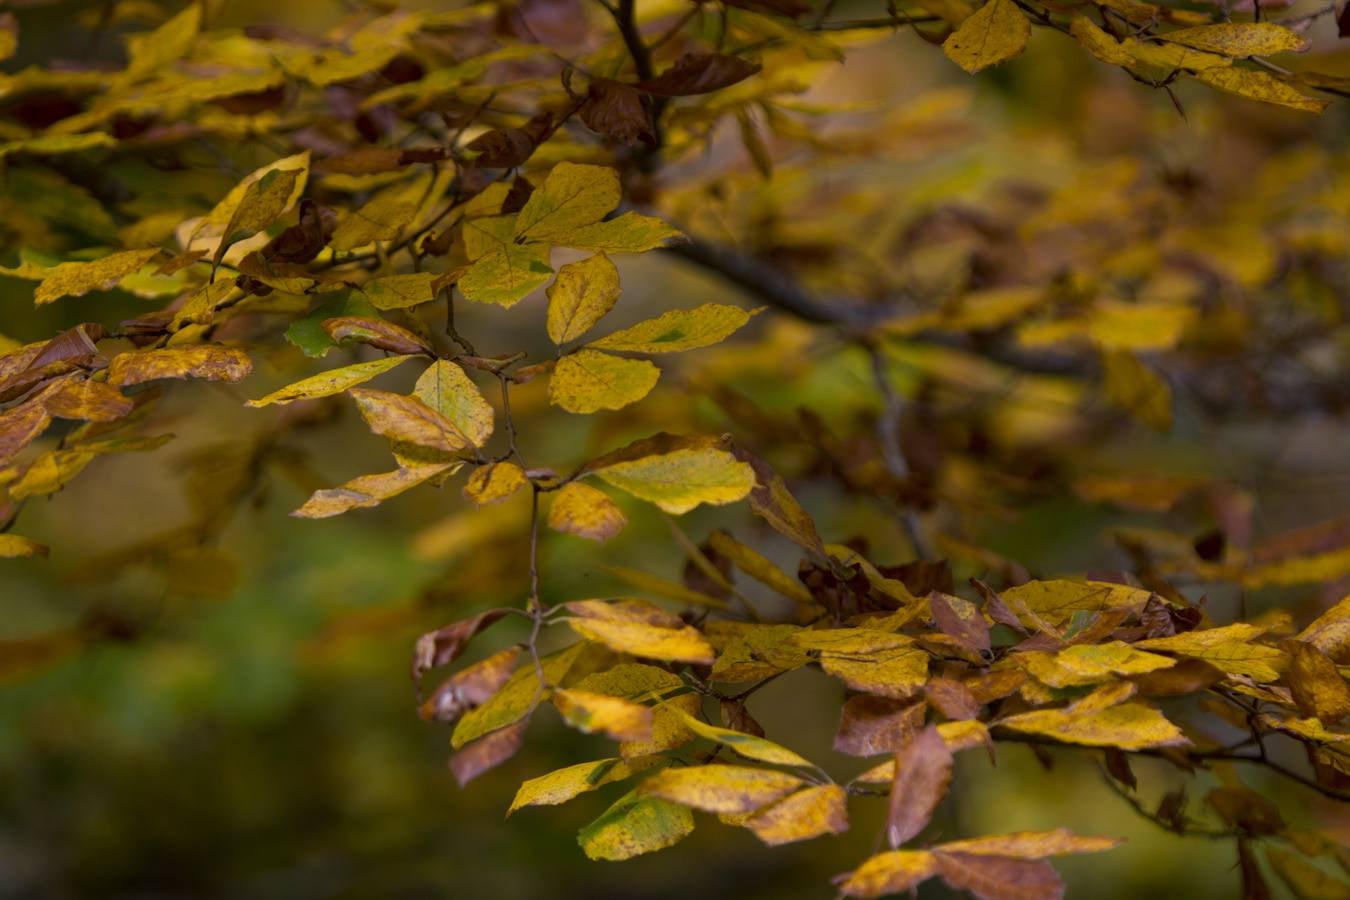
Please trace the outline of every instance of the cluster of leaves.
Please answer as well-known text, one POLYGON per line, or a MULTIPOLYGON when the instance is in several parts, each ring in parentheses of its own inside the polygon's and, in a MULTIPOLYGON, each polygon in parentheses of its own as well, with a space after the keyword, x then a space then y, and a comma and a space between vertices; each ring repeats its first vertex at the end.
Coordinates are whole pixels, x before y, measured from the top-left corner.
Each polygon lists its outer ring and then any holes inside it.
MULTIPOLYGON (((915 191, 842 184, 823 159, 885 155, 962 130, 951 95, 896 111, 869 135, 821 135, 821 109, 797 96, 848 48, 913 25, 970 73, 1020 55, 1033 25, 1067 33, 1092 56, 1168 93, 1180 78, 1300 111, 1319 111, 1346 79, 1276 67, 1266 56, 1307 49, 1301 32, 1335 12, 1251 23, 1132 0, 1080 4, 939 0, 857 21, 781 1, 581 5, 541 0, 431 12, 361 8, 320 38, 271 27, 206 30, 213 10, 196 3, 130 39, 118 67, 34 66, 0 79, 12 262, 0 274, 33 282, 37 306, 116 288, 162 305, 114 326, 88 321, 41 342, 0 344, 0 557, 45 556, 48 547, 7 530, 31 499, 57 493, 102 456, 161 447, 161 380, 243 381, 265 350, 271 360, 352 354, 356 361, 292 381, 246 405, 288 407, 251 442, 196 460, 193 519, 95 566, 147 564, 227 594, 229 569, 212 544, 270 466, 294 463, 287 436, 324 427, 348 397, 397 466, 314 491, 294 515, 320 519, 374 506, 419 486, 442 487, 466 469, 461 494, 472 507, 529 497, 526 603, 481 612, 424 634, 414 651, 413 679, 457 661, 480 631, 517 618, 528 637, 448 675, 419 700, 423 718, 453 725, 451 769, 463 784, 515 754, 534 715, 550 704, 569 726, 618 741, 618 754, 527 780, 510 809, 561 803, 615 782, 635 784, 579 835, 588 857, 617 860, 676 844, 706 811, 775 845, 847 831, 851 797, 884 797, 888 846, 839 880, 846 896, 895 894, 935 877, 982 898, 1059 896, 1063 888, 1047 857, 1108 850, 1117 842, 1055 830, 917 844, 949 788, 956 753, 1001 743, 1096 749, 1125 800, 1170 831, 1233 838, 1249 888, 1262 878, 1253 843, 1299 895, 1344 895, 1345 884, 1303 858, 1343 854, 1326 835, 1291 825, 1227 763, 1264 767, 1339 801, 1350 783, 1349 597, 1300 630, 1288 613, 1222 624, 1177 588, 1184 580, 1249 587, 1331 584, 1350 570, 1350 531, 1343 519, 1253 544, 1249 496, 1212 478, 1074 470, 1062 448, 1130 417, 1167 430, 1180 389, 1217 413, 1241 403, 1281 411, 1342 406, 1349 180, 1326 177, 1326 157, 1305 158, 1301 180, 1281 158, 1227 209, 1196 208, 1201 187, 1148 179, 1134 159, 1084 167, 1065 183, 996 195, 983 209, 942 204, 919 216, 915 191), (528 436, 512 410, 512 393, 542 379, 551 405, 576 416, 628 409, 656 389, 662 371, 646 357, 712 347, 747 325, 759 308, 706 302, 593 336, 622 295, 616 257, 666 248, 813 328, 785 325, 719 356, 685 385, 724 413, 734 435, 673 434, 675 411, 627 413, 656 433, 559 468, 525 463, 528 436), (682 613, 637 597, 545 601, 537 550, 542 528, 604 543, 627 525, 625 512, 597 482, 671 514, 741 501, 800 556, 795 573, 726 530, 685 545, 684 583, 619 569, 638 594, 680 605, 682 613), (1135 570, 1075 580, 1032 578, 1025 565, 961 539, 957 518, 990 512, 1065 483, 1085 499, 1159 512, 1203 496, 1222 527, 1201 537, 1135 528, 1115 535, 1135 570), (877 765, 841 779, 763 733, 747 701, 774 678, 810 667, 847 690, 834 748, 877 765), (828 543, 788 484, 823 471, 841 493, 879 503, 906 528, 916 560, 887 566, 862 542, 828 543), (462 302, 509 308, 543 288, 552 358, 479 353, 454 316, 462 302), (864 405, 830 395, 831 415, 765 408, 725 384, 734 371, 804 394, 830 367, 875 378, 864 405), (1221 773, 1202 814, 1175 791, 1154 811, 1135 798, 1134 755, 1221 773), (257 142, 269 159, 207 203, 173 182, 203 148, 232 167, 220 141, 257 142), (663 183, 662 172, 717 145, 723 122, 733 126, 754 170, 663 183), (1266 746, 1278 736, 1306 747, 1311 775, 1286 767, 1266 746), (119 181, 144 157, 168 172, 139 194, 119 181), (369 386, 402 367, 422 369, 408 393, 369 386), (559 631, 579 639, 549 654, 541 641, 559 631), (959 594, 954 570, 977 574, 959 594)), ((143 4, 114 4, 99 26, 144 15, 143 4)), ((40 652, 71 649, 65 634, 40 652)))

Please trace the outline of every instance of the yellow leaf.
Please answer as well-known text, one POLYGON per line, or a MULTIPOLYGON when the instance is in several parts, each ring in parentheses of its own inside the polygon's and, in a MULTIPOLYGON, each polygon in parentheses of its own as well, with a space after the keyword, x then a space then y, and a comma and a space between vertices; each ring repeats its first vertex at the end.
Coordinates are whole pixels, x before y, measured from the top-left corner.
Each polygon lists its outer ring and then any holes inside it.
POLYGON ((671 846, 692 832, 694 824, 691 812, 683 806, 653 797, 643 797, 630 793, 618 801, 597 819, 580 830, 578 840, 587 857, 593 860, 622 860, 671 846))
POLYGON ((706 304, 694 309, 669 311, 654 319, 643 322, 590 343, 588 347, 599 350, 651 353, 678 352, 703 347, 722 341, 749 321, 752 314, 738 307, 718 304, 706 304))
POLYGON ((421 272, 416 273, 388 276, 371 280, 359 288, 372 305, 382 310, 406 308, 435 299, 432 284, 436 277, 433 273, 421 272))
POLYGON ((1113 746, 1126 751, 1188 743, 1179 729, 1155 709, 1135 703, 1123 703, 1086 715, 1079 715, 1064 709, 1037 710, 1012 716, 998 721, 995 725, 1017 731, 1050 737, 1063 742, 1093 746, 1113 746))
POLYGON ((551 403, 571 413, 588 414, 601 410, 618 410, 645 397, 659 380, 660 371, 651 361, 626 359, 588 349, 582 349, 560 359, 549 379, 549 398, 551 403))
POLYGON ((122 394, 120 390, 106 383, 86 380, 67 383, 55 392, 44 397, 43 404, 50 414, 59 418, 103 422, 115 421, 129 414, 134 408, 133 401, 122 394))
POLYGON ((1141 64, 1169 70, 1181 69, 1198 70, 1220 69, 1231 66, 1232 60, 1228 57, 1192 49, 1176 44, 1160 44, 1128 37, 1121 42, 1122 49, 1141 64))
POLYGON ((504 501, 529 482, 524 472, 516 463, 505 461, 477 467, 469 476, 463 491, 465 498, 479 506, 504 501))
POLYGON ((397 183, 379 192, 360 208, 351 211, 338 223, 329 242, 334 250, 349 251, 380 241, 394 240, 413 222, 433 186, 433 180, 428 176, 397 183))
POLYGON ((1171 349, 1176 346, 1186 328, 1195 320, 1197 313, 1194 307, 1172 302, 1128 303, 1110 300, 1102 300, 1093 305, 1088 324, 1088 332, 1091 338, 1104 348, 1120 350, 1151 351, 1171 349))
POLYGON ((540 685, 539 674, 533 665, 527 664, 519 668, 499 691, 482 705, 469 711, 459 720, 451 737, 451 745, 455 749, 489 733, 517 722, 532 712, 537 704, 546 697, 550 687, 562 681, 587 646, 579 641, 540 660, 544 684, 540 685))
POLYGON ((605 570, 619 579, 643 592, 681 602, 721 609, 727 608, 724 601, 688 587, 682 583, 672 581, 644 571, 625 566, 606 566, 605 570))
POLYGON ((1115 848, 1123 842, 1119 839, 1078 836, 1062 827, 1051 831, 1037 832, 1021 832, 963 840, 945 843, 936 848, 944 852, 955 852, 978 855, 987 855, 1009 857, 1019 859, 1038 859, 1068 854, 1103 852, 1115 848))
POLYGON ((723 531, 715 530, 708 537, 709 543, 716 552, 732 561, 737 568, 781 594, 803 604, 814 604, 814 599, 803 583, 783 571, 767 558, 723 531))
POLYGON ((392 472, 360 476, 336 488, 316 491, 300 508, 291 513, 294 517, 315 519, 335 516, 357 508, 370 508, 463 464, 456 462, 410 467, 402 467, 392 472))
POLYGON ((559 689, 553 692, 551 699, 569 724, 586 733, 601 731, 612 739, 621 741, 646 740, 651 736, 653 721, 653 711, 649 707, 614 696, 573 689, 559 689))
POLYGON ((1128 351, 1111 351, 1103 354, 1104 374, 1104 393, 1110 401, 1130 413, 1142 423, 1155 430, 1164 432, 1170 429, 1172 422, 1172 397, 1170 388, 1165 380, 1128 351))
POLYGON ((1177 30, 1157 35, 1162 40, 1196 49, 1239 58, 1269 55, 1282 52, 1300 52, 1309 46, 1308 40, 1293 30, 1279 24, 1258 22, 1254 23, 1221 23, 1177 30))
POLYGON ((61 134, 48 134, 8 141, 0 144, 0 161, 14 152, 32 155, 54 155, 77 152, 89 149, 116 145, 116 140, 108 134, 97 132, 65 135, 61 134))
POLYGON ((245 405, 254 408, 259 408, 273 404, 287 404, 300 400, 311 399, 334 395, 361 384, 394 368, 413 357, 409 355, 387 357, 343 367, 318 374, 294 383, 255 400, 246 401, 245 405))
POLYGON ((1030 36, 1030 22, 1012 0, 988 0, 984 6, 963 21, 959 27, 943 43, 943 50, 949 58, 971 74, 1016 57, 1024 50, 1030 36))
POLYGON ((85 444, 53 450, 38 457, 19 479, 7 488, 12 500, 21 500, 30 496, 49 494, 59 490, 75 478, 99 455, 123 452, 144 452, 156 449, 171 439, 173 435, 162 435, 153 437, 118 439, 85 444))
POLYGON ((937 872, 936 860, 930 852, 921 850, 893 850, 872 856, 855 870, 844 877, 839 889, 844 896, 863 898, 877 898, 911 890, 937 872))
POLYGON ((1043 652, 1018 653, 1015 658, 1038 680, 1053 687, 1068 687, 1102 683, 1116 676, 1139 674, 1174 665, 1175 659, 1138 650, 1119 640, 1099 645, 1075 645, 1057 653, 1043 652))
POLYGON ((1138 63, 1121 45, 1116 39, 1099 27, 1083 14, 1073 14, 1070 23, 1070 33, 1090 54, 1103 63, 1120 66, 1133 66, 1138 63))
POLYGON ((194 378, 232 383, 242 380, 252 372, 252 364, 247 354, 241 350, 213 345, 198 345, 177 348, 137 350, 123 353, 113 358, 108 369, 108 384, 124 387, 158 379, 173 378, 177 379, 194 378))
POLYGON ((612 219, 577 228, 552 240, 556 244, 579 249, 615 253, 621 252, 640 253, 678 242, 685 236, 680 232, 659 219, 634 212, 626 212, 612 219))
POLYGON ((566 622, 573 630, 586 639, 602 643, 616 651, 653 659, 711 665, 714 659, 714 650, 698 630, 688 626, 677 628, 658 627, 639 622, 590 618, 566 618, 566 622))
MULTIPOLYGON (((1096 611, 1145 604, 1152 595, 1149 591, 1124 585, 1104 582, 1078 582, 1063 580, 1031 581, 1004 591, 1000 595, 1016 612, 1020 606, 1056 625, 1067 621, 1078 611, 1096 611)), ((1025 625, 1035 624, 1024 619, 1025 625)))
POLYGON ((568 234, 580 228, 597 222, 617 206, 621 198, 618 172, 607 167, 562 162, 555 166, 541 186, 534 191, 518 215, 515 227, 515 237, 535 241, 564 243, 568 234))
POLYGON ((620 294, 619 272, 613 263, 601 252, 584 260, 566 265, 560 269, 554 282, 546 291, 549 302, 547 316, 547 332, 553 342, 560 345, 579 338, 597 323, 615 304, 620 294))
POLYGON ((829 650, 821 651, 820 666, 828 674, 841 680, 852 689, 885 697, 902 698, 910 696, 928 680, 929 654, 923 650, 912 646, 905 646, 863 653, 844 652, 829 650))
POLYGON ((547 246, 540 244, 517 244, 513 242, 494 247, 472 263, 459 279, 458 286, 464 297, 470 300, 510 307, 547 282, 552 274, 547 246))
POLYGON ((28 538, 13 534, 0 534, 0 558, 8 558, 45 557, 49 555, 49 550, 48 546, 28 538))
POLYGON ((93 290, 113 290, 123 278, 139 270, 161 251, 156 248, 117 252, 92 262, 73 262, 63 263, 47 271, 35 291, 34 300, 37 305, 49 303, 66 296, 81 296, 93 290))
POLYGON ((1277 679, 1288 663, 1288 656, 1278 649, 1253 642, 1265 629, 1245 622, 1228 626, 1192 631, 1168 637, 1148 639, 1136 642, 1134 646, 1142 649, 1173 653, 1204 660, 1224 672, 1249 676, 1263 682, 1269 682, 1277 679))
POLYGON ((518 790, 508 811, 507 815, 527 806, 559 805, 581 794, 594 790, 603 785, 628 778, 634 772, 618 757, 596 761, 577 764, 525 781, 518 790))
POLYGON ((1242 572, 1240 579, 1244 586, 1254 588, 1276 585, 1290 585, 1333 581, 1343 576, 1345 572, 1350 571, 1350 547, 1342 547, 1330 551, 1280 560, 1254 566, 1242 572))
POLYGON ((1322 613, 1301 632, 1295 638, 1310 643, 1333 659, 1343 659, 1346 648, 1350 646, 1350 595, 1346 595, 1334 606, 1322 613))
POLYGON ((796 776, 779 771, 721 764, 710 764, 697 766, 671 767, 662 770, 644 780, 637 788, 638 795, 657 797, 689 807, 715 813, 740 813, 756 811, 788 794, 804 783, 796 776))
POLYGON ((755 814, 741 823, 770 847, 813 838, 827 834, 842 834, 848 830, 847 793, 843 786, 827 784, 807 788, 797 792, 755 814))
POLYGON ((303 152, 279 159, 257 169, 241 180, 229 192, 194 229, 194 236, 203 233, 209 236, 219 236, 244 202, 254 185, 276 172, 292 172, 295 176, 289 197, 283 207, 283 211, 298 201, 307 184, 310 160, 310 151, 303 152))
POLYGON ((413 390, 413 395, 454 425, 474 446, 482 447, 490 437, 494 428, 494 410, 462 367, 456 363, 446 360, 438 360, 426 369, 418 379, 413 390))
POLYGON ((296 194, 295 187, 305 172, 289 169, 277 169, 268 172, 261 178, 250 184, 227 224, 213 257, 217 264, 222 260, 229 245, 263 231, 285 212, 296 194))
POLYGON ((621 509, 601 491, 579 482, 573 482, 565 485, 555 493, 548 513, 548 526, 554 530, 602 542, 614 536, 626 526, 627 520, 621 509))
POLYGON ((374 389, 357 387, 350 390, 350 395, 357 403, 363 417, 373 432, 396 441, 445 452, 453 452, 470 446, 470 441, 452 422, 417 398, 374 389))
POLYGON ((740 500, 750 492, 755 482, 754 472, 748 464, 739 461, 727 451, 710 447, 675 449, 670 452, 616 462, 594 469, 595 473, 606 482, 639 498, 653 503, 668 513, 682 514, 703 503, 722 505, 740 500))
POLYGON ((688 729, 698 735, 729 747, 739 755, 746 758, 777 765, 800 766, 811 766, 810 762, 796 753, 766 739, 742 732, 710 725, 692 716, 681 714, 688 729))
POLYGON ((128 66, 121 76, 122 80, 130 81, 140 77, 153 74, 184 56, 195 42, 201 25, 202 7, 194 3, 153 31, 134 35, 128 39, 128 66))

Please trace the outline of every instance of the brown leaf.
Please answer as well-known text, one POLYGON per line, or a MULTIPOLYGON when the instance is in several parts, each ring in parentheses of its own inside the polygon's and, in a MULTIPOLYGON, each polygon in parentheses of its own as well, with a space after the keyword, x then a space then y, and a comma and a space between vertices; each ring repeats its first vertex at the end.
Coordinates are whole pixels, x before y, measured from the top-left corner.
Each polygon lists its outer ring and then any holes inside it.
POLYGON ((579 112, 582 120, 591 130, 631 146, 639 141, 655 146, 656 140, 651 119, 650 98, 631 85, 608 79, 597 79, 590 82, 585 100, 579 112))
POLYGON ((510 677, 522 651, 519 646, 513 646, 497 653, 451 676, 441 683, 419 708, 419 715, 424 719, 452 723, 466 711, 484 703, 494 695, 510 677))
POLYGON ((983 706, 966 685, 956 680, 944 678, 933 678, 925 686, 924 691, 929 705, 940 712, 948 719, 956 721, 975 719, 983 706))
POLYGON ((105 383, 85 380, 69 382, 45 398, 44 405, 52 416, 65 419, 101 422, 115 421, 128 415, 134 407, 133 401, 122 394, 120 390, 105 383))
POLYGON ((1027 632, 1025 628, 1018 617, 1007 605, 996 591, 979 579, 971 578, 970 582, 980 593, 985 601, 983 610, 995 622, 1009 627, 1021 633, 1027 632))
POLYGON ((749 464, 755 473, 756 484, 749 496, 750 509, 773 529, 805 549, 821 557, 825 556, 824 544, 811 517, 792 495, 781 477, 763 460, 748 451, 738 447, 732 449, 737 458, 749 464))
POLYGON ((850 698, 843 706, 840 723, 833 744, 836 751, 859 757, 898 752, 909 744, 923 726, 926 709, 923 703, 882 697, 869 694, 861 694, 850 698))
POLYGON ((715 54, 685 54, 670 68, 653 79, 637 83, 636 87, 651 94, 670 97, 697 95, 712 92, 737 83, 759 72, 760 66, 734 56, 715 54))
POLYGON ((511 758, 522 746, 524 735, 531 719, 527 716, 516 722, 491 732, 464 746, 451 757, 449 766, 461 788, 477 777, 511 758))
POLYGON ((1316 647, 1303 641, 1293 640, 1284 643, 1284 647, 1291 655, 1291 664, 1282 677, 1291 690, 1295 701, 1302 715, 1316 717, 1325 725, 1334 724, 1350 712, 1350 691, 1334 663, 1316 647))
POLYGON ((533 153, 536 145, 535 140, 522 129, 512 128, 505 128, 488 131, 467 144, 467 149, 478 153, 475 163, 478 167, 493 168, 513 168, 527 161, 533 153))
POLYGON ((945 882, 954 889, 967 891, 980 900, 1060 900, 1064 894, 1063 883, 1053 866, 1044 860, 1021 860, 1004 857, 954 853, 936 852, 934 855, 939 873, 945 882))
POLYGON ((123 353, 113 358, 108 370, 108 383, 122 387, 138 384, 153 380, 170 378, 177 379, 194 378, 232 383, 240 381, 252 372, 252 363, 245 351, 214 345, 195 346, 140 350, 123 353))
POLYGON ((0 466, 5 465, 27 446, 41 435, 51 423, 52 418, 45 408, 43 395, 39 395, 0 413, 0 466))
POLYGON ((963 647, 987 659, 991 652, 991 643, 988 625, 979 609, 972 602, 933 590, 928 596, 929 605, 934 621, 943 632, 955 640, 963 647))
POLYGON ((1129 678, 1138 688, 1140 694, 1148 696, 1180 696, 1198 692, 1221 680, 1225 677, 1222 671, 1202 660, 1196 659, 1181 659, 1173 666, 1133 676, 1129 678))
POLYGON ((366 317, 346 316, 323 320, 322 326, 335 343, 349 340, 366 344, 391 353, 408 355, 415 354, 433 355, 433 351, 426 341, 409 330, 382 319, 366 317))
POLYGON ((322 251, 336 226, 336 214, 330 209, 321 206, 308 199, 302 199, 299 208, 299 221, 296 225, 290 226, 269 241, 258 253, 264 261, 298 264, 310 262, 322 251))
POLYGON ((449 664, 461 654, 473 636, 490 626, 507 614, 504 609, 493 609, 424 634, 416 641, 411 672, 414 683, 420 688, 422 676, 429 669, 449 664))
POLYGON ((891 791, 887 819, 887 837, 891 847, 896 848, 918 835, 928 824, 935 809, 946 793, 951 779, 953 767, 953 754, 935 727, 930 725, 896 755, 896 769, 891 791))

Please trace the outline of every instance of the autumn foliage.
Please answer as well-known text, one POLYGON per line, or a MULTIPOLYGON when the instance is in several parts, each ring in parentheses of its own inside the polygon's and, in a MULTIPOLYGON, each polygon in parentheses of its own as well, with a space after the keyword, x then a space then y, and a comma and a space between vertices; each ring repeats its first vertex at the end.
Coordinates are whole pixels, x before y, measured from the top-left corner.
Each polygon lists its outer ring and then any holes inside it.
MULTIPOLYGON (((1343 415, 1350 403, 1350 169, 1343 148, 1265 140, 1243 117, 1279 115, 1270 131, 1308 129, 1350 79, 1318 71, 1308 35, 1335 37, 1337 8, 1197 7, 1134 0, 915 0, 909 4, 530 0, 440 8, 359 4, 329 30, 219 26, 217 3, 174 8, 152 23, 130 3, 84 25, 131 24, 119 57, 106 65, 39 61, 0 77, 0 153, 7 181, 3 276, 26 282, 35 309, 57 303, 81 322, 33 342, 0 338, 0 557, 62 557, 60 536, 27 537, 25 511, 121 453, 158 453, 193 410, 164 411, 174 393, 223 387, 259 431, 186 463, 191 509, 182 526, 88 562, 95 578, 146 569, 174 590, 228 595, 233 571, 216 547, 227 524, 275 478, 305 487, 296 518, 360 517, 408 492, 439 492, 451 516, 418 538, 427 553, 510 507, 523 513, 476 536, 475 554, 516 554, 495 574, 520 602, 484 608, 481 583, 429 584, 411 660, 418 715, 450 736, 452 774, 464 786, 528 746, 531 722, 551 717, 603 740, 604 754, 524 781, 507 813, 606 796, 577 839, 591 860, 622 860, 676 845, 709 815, 775 846, 846 833, 860 804, 885 808, 877 853, 838 861, 837 892, 856 898, 905 893, 932 879, 985 900, 1062 896, 1052 857, 1112 851, 1111 833, 935 834, 931 824, 970 755, 1089 754, 1123 803, 1168 832, 1231 841, 1247 897, 1265 897, 1271 871, 1298 897, 1350 897, 1346 853, 1329 822, 1294 824, 1279 803, 1350 799, 1350 518, 1259 534, 1252 491, 1224 471, 1221 446, 1186 472, 1131 448, 1138 435, 1231 420, 1343 415), (1239 162, 1176 169, 1125 151, 1097 159, 1013 137, 1000 156, 1056 169, 1054 180, 966 188, 960 177, 904 184, 879 168, 940 156, 969 138, 964 96, 948 92, 864 112, 805 94, 825 72, 906 28, 972 75, 1022 56, 1036 31, 1077 65, 1110 67, 1172 127, 1203 130, 1239 162), (1100 566, 1072 569, 982 544, 980 523, 1059 499, 1129 511, 1131 520, 1104 533, 1100 566), (797 669, 838 686, 837 752, 859 763, 846 772, 799 754, 793 732, 766 734, 754 712, 757 691, 797 669), (672 536, 659 549, 683 576, 657 576, 606 547, 612 594, 560 596, 540 544, 615 540, 640 515, 672 536), (318 483, 291 448, 357 415, 393 457, 384 468, 318 483), (658 255, 703 273, 715 290, 665 292, 630 316, 625 298, 658 255), (1158 803, 1142 801, 1135 766, 1143 758, 1169 763, 1180 780, 1158 803), (108 293, 142 298, 139 314, 110 321, 99 308, 108 293), (186 181, 202 165, 235 173, 214 194, 186 181), (696 534, 678 518, 704 505, 729 513, 696 534), (1244 779, 1270 773, 1289 787, 1269 796, 1244 779)), ((0 670, 19 678, 117 636, 118 622, 93 614, 72 629, 0 643, 0 670)), ((23 48, 23 13, 3 15, 0 51, 23 48)))

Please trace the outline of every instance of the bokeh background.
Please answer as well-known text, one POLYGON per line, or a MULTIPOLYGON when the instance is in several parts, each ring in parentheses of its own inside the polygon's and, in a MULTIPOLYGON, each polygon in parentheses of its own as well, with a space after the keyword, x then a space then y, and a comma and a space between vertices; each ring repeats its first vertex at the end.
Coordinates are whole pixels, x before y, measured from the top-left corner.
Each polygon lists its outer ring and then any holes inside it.
MULTIPOLYGON (((559 808, 530 809, 503 819, 518 782, 572 762, 609 755, 605 740, 572 733, 544 711, 518 757, 461 791, 447 771, 448 732, 417 719, 406 668, 416 635, 487 606, 518 604, 524 595, 524 498, 466 517, 457 490, 415 492, 375 510, 315 523, 287 517, 313 487, 385 468, 384 450, 348 409, 320 430, 285 439, 293 452, 258 480, 212 550, 180 553, 160 572, 114 565, 118 553, 170 531, 187 519, 195 498, 235 477, 272 419, 240 404, 298 375, 299 353, 280 343, 251 380, 236 386, 190 385, 168 399, 175 441, 150 455, 102 459, 64 492, 23 512, 23 533, 56 546, 52 559, 0 565, 0 725, 0 898, 107 897, 805 898, 830 896, 829 879, 875 850, 882 805, 855 801, 849 835, 768 851, 751 835, 700 815, 696 833, 678 849, 618 864, 588 863, 573 835, 614 798, 602 790, 559 808), (104 639, 84 643, 69 635, 94 620, 104 639)), ((1318 153, 1316 165, 1342 166, 1350 130, 1341 107, 1318 119, 1183 88, 1186 122, 1167 100, 1038 32, 1026 56, 972 80, 910 33, 853 54, 812 87, 812 100, 946 112, 912 133, 879 177, 911 186, 916 209, 940 196, 975 197, 1006 179, 1057 179, 1076 165, 1130 151, 1155 168, 1198 166, 1230 186, 1242 183, 1244 160, 1318 153)), ((1109 792, 1091 754, 1060 753, 1049 771, 1022 747, 1003 748, 995 766, 979 752, 963 753, 953 796, 937 828, 946 836, 1066 825, 1081 832, 1126 837, 1129 843, 1109 855, 1060 861, 1072 897, 1236 897, 1239 885, 1232 843, 1165 835, 1109 792)), ((1224 427, 1189 419, 1184 411, 1170 436, 1134 434, 1084 453, 1155 461, 1158 472, 1221 474, 1254 490, 1263 534, 1323 519, 1350 507, 1350 430, 1344 420, 1314 415, 1276 422, 1257 417, 1224 427)), ((981 542, 1045 575, 1125 564, 1101 535, 1109 527, 1160 522, 1059 496, 980 523, 981 542)), ((734 428, 710 406, 682 393, 679 371, 630 418, 576 419, 548 412, 541 381, 520 390, 516 412, 529 422, 527 459, 561 466, 660 427, 734 428)), ((548 533, 541 548, 546 602, 625 591, 602 567, 618 563, 677 578, 682 560, 665 521, 648 508, 624 503, 633 525, 602 549, 548 533)), ((843 775, 864 767, 829 750, 841 688, 806 670, 765 688, 751 708, 770 733, 843 775)), ((771 407, 864 408, 876 402, 864 358, 824 354, 807 382, 739 371, 735 386, 771 407)), ((736 298, 730 290, 666 257, 627 262, 618 325, 677 304, 736 298)), ((825 484, 803 483, 799 493, 831 540, 867 534, 877 559, 899 563, 909 554, 898 524, 877 508, 845 501, 825 484)), ((5 68, 81 53, 69 23, 99 3, 20 5, 21 51, 5 68)), ((72 303, 33 310, 30 282, 0 278, 0 333, 19 341, 39 340, 92 314, 72 303)), ((542 297, 511 310, 469 309, 460 327, 498 349, 541 349, 542 297)), ((220 10, 225 22, 274 21, 315 30, 342 12, 321 0, 282 4, 231 1, 220 10)), ((1350 819, 1328 801, 1244 771, 1249 785, 1277 793, 1289 817, 1350 833, 1350 819)), ((753 530, 743 507, 693 512, 679 526, 698 539, 714 526, 753 530)), ((1309 613, 1329 595, 1293 589, 1248 594, 1249 611, 1281 603, 1309 613)), ((1316 31, 1321 70, 1350 74, 1350 50, 1338 50, 1326 19, 1316 31)), ((147 309, 146 301, 116 293, 99 298, 96 318, 112 323, 147 309)), ((1181 780, 1167 765, 1137 766, 1147 805, 1181 780)), ((777 339, 799 327, 766 315, 746 340, 777 339)), ((686 377, 726 361, 740 346, 690 357, 686 377)), ((219 197, 234 179, 205 169, 192 189, 219 197)), ((518 638, 508 621, 483 639, 471 659, 518 638)), ((732 146, 716 162, 744 178, 757 177, 732 146)), ((91 53, 115 59, 121 23, 109 29, 91 53)), ((240 169, 268 160, 265 147, 238 147, 240 169)), ((1189 528, 1185 509, 1161 524, 1189 528)), ((1192 791, 1201 795, 1215 777, 1202 773, 1192 791)), ((944 896, 935 882, 921 896, 944 896)))

